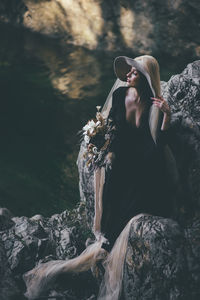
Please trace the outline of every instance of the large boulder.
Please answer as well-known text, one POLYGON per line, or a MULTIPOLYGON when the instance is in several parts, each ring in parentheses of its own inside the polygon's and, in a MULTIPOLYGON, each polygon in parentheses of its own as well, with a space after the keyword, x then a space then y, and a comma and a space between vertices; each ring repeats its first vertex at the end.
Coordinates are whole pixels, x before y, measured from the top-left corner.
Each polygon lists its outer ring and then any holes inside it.
POLYGON ((133 1, 121 0, 123 1, 89 0, 16 0, 9 1, 2 0, 0 4, 0 20, 20 24, 34 31, 50 36, 62 38, 67 43, 71 43, 91 49, 118 50, 130 50, 137 54, 151 53, 164 55, 165 54, 180 57, 188 56, 194 59, 200 56, 200 42, 199 35, 195 34, 197 33, 200 14, 199 0, 187 1, 170 1, 170 0, 159 2, 154 0, 144 1, 137 0, 133 1))
POLYGON ((200 293, 200 288, 198 283, 200 278, 200 265, 198 262, 200 259, 200 242, 199 238, 200 230, 200 220, 195 220, 185 228, 181 226, 175 221, 154 216, 141 216, 140 218, 132 221, 124 267, 123 287, 124 297, 126 300, 137 299, 141 299, 145 300, 150 299, 162 300, 173 299, 199 299, 200 293))
POLYGON ((199 60, 187 65, 181 74, 172 76, 168 82, 162 84, 162 92, 169 104, 173 113, 171 122, 174 129, 174 135, 170 141, 170 145, 174 154, 179 172, 182 189, 181 200, 179 197, 179 206, 178 217, 182 214, 184 215, 184 220, 197 216, 199 216, 200 210, 200 130, 200 62, 199 60))

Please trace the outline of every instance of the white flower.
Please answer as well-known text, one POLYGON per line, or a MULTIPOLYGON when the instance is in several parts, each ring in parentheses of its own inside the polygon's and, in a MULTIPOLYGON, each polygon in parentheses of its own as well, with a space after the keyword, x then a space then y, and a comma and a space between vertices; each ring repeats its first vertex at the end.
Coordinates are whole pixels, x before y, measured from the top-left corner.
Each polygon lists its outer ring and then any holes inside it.
POLYGON ((96 123, 92 120, 88 122, 83 128, 83 129, 86 133, 83 134, 86 134, 87 132, 88 130, 90 134, 93 133, 95 126, 96 128, 96 123))
POLYGON ((88 135, 85 135, 84 140, 87 144, 90 142, 90 139, 88 135))
POLYGON ((96 106, 97 112, 98 110, 98 113, 101 108, 101 106, 96 106))
POLYGON ((87 131, 89 128, 88 124, 86 124, 82 129, 85 131, 87 131))
POLYGON ((89 131, 90 134, 92 134, 94 130, 94 128, 90 128, 89 131))
POLYGON ((102 122, 98 121, 96 122, 96 126, 100 125, 101 123, 102 122))
POLYGON ((94 120, 90 120, 92 121, 89 121, 89 126, 91 127, 95 127, 96 123, 95 124, 94 120))

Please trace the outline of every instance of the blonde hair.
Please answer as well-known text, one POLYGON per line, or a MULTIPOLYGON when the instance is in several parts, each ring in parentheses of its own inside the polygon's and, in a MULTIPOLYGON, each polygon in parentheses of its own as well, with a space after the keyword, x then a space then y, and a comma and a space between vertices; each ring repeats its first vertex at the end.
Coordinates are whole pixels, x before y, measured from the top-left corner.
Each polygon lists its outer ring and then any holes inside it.
POLYGON ((143 68, 147 71, 151 79, 152 86, 155 92, 155 96, 159 96, 161 95, 160 78, 160 70, 159 65, 157 61, 153 56, 147 55, 143 55, 135 58, 133 59, 135 60, 142 64, 143 68))

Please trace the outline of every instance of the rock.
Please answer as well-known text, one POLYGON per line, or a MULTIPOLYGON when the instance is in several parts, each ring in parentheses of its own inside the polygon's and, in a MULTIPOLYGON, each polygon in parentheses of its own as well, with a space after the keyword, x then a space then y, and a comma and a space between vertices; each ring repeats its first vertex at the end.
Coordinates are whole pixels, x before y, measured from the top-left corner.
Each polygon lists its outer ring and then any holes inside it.
POLYGON ((10 271, 9 265, 5 252, 5 250, 2 243, 0 243, 0 299, 3 300, 10 300, 19 299, 21 298, 16 298, 19 296, 20 292, 18 287, 11 270, 10 271))
POLYGON ((86 161, 83 157, 84 154, 86 150, 84 143, 84 142, 81 145, 77 161, 78 170, 79 174, 79 182, 80 198, 82 203, 85 203, 86 214, 85 214, 88 225, 91 229, 93 225, 94 213, 94 175, 92 170, 86 165, 86 161))
MULTIPOLYGON (((13 217, 12 221, 14 225, 6 230, 0 232, 0 239, 3 253, 0 252, 0 260, 5 261, 5 263, 1 265, 0 274, 6 272, 5 275, 9 278, 2 281, 2 285, 0 287, 0 293, 4 291, 8 298, 5 298, 5 300, 9 299, 11 293, 14 298, 13 299, 22 299, 25 288, 22 276, 25 272, 33 268, 38 262, 45 262, 54 259, 69 259, 79 255, 85 247, 85 242, 88 236, 91 236, 90 231, 84 220, 84 209, 83 204, 78 208, 70 212, 64 211, 63 213, 54 215, 50 218, 45 218, 40 215, 33 216, 32 218, 22 217, 13 217), (14 286, 13 292, 7 291, 7 281, 9 288, 9 284, 14 286)), ((85 274, 82 279, 87 278, 89 282, 93 281, 91 272, 86 276, 85 274)), ((80 283, 80 276, 78 276, 73 280, 80 283)), ((80 299, 78 298, 68 298, 71 299, 80 299)))
POLYGON ((2 231, 11 227, 14 225, 14 222, 11 220, 12 216, 11 212, 6 208, 0 208, 0 231, 2 231))
POLYGON ((182 192, 180 202, 178 203, 179 217, 182 213, 185 219, 190 218, 193 216, 199 216, 200 210, 200 146, 200 69, 200 61, 194 61, 185 68, 181 74, 173 76, 171 78, 167 83, 163 83, 162 87, 163 97, 167 99, 172 111, 172 125, 174 128, 174 135, 169 143, 171 147, 176 160, 182 185, 182 192))
MULTIPOLYGON (((123 290, 125 299, 139 299, 142 294, 142 299, 198 299, 200 292, 200 288, 195 279, 199 278, 200 272, 200 266, 197 262, 199 258, 199 250, 200 244, 197 240, 193 245, 193 253, 189 247, 190 242, 183 229, 177 222, 171 220, 153 216, 143 216, 132 223, 125 262, 124 271, 123 290), (196 260, 196 268, 194 269, 194 264, 187 263, 196 260)), ((200 230, 200 219, 194 226, 200 230)))
POLYGON ((189 287, 192 295, 191 299, 198 299, 200 294, 199 280, 200 268, 200 264, 198 263, 200 260, 200 241, 199 236, 200 238, 200 233, 199 218, 195 218, 197 219, 192 220, 184 230, 184 234, 187 241, 185 248, 186 257, 188 268, 188 276, 190 284, 189 287))
POLYGON ((147 1, 139 1, 141 0, 130 1, 124 0, 115 2, 102 0, 98 1, 84 0, 75 1, 69 0, 41 0, 37 1, 27 0, 13 1, 2 0, 0 6, 0 20, 22 25, 32 30, 49 36, 61 38, 66 43, 70 43, 92 49, 98 49, 119 51, 124 50, 133 51, 133 53, 142 54, 147 53, 149 54, 168 55, 176 57, 183 57, 187 56, 193 59, 200 57, 200 43, 199 36, 195 33, 198 31, 200 12, 199 4, 198 0, 188 1, 184 0, 174 2, 169 0, 161 3, 153 0, 147 1))
POLYGON ((37 214, 38 215, 35 215, 29 219, 32 221, 43 221, 44 219, 45 218, 41 215, 37 214))

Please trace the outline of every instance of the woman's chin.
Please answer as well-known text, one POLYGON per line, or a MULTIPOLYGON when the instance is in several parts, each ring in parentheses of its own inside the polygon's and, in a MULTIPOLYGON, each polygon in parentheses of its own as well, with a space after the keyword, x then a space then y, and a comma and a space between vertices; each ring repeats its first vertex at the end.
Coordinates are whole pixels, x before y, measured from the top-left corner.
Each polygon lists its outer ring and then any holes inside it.
POLYGON ((135 84, 131 82, 127 81, 127 86, 131 87, 135 87, 135 84))
POLYGON ((127 83, 127 87, 130 87, 135 88, 135 85, 131 84, 132 83, 127 83))

